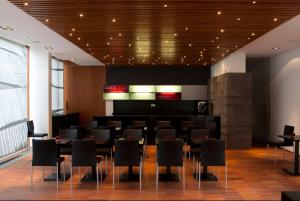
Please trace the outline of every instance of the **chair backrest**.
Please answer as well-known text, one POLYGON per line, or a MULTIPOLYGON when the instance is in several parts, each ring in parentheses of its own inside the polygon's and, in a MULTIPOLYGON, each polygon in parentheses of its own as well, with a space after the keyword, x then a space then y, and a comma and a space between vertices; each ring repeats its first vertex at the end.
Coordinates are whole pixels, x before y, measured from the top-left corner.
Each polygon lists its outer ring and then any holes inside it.
POLYGON ((70 125, 69 128, 72 129, 77 129, 78 131, 78 139, 80 139, 86 137, 87 133, 88 135, 87 128, 84 126, 74 125, 70 125))
POLYGON ((107 121, 107 126, 118 128, 122 128, 122 121, 107 121))
POLYGON ((73 140, 72 143, 72 166, 96 166, 97 161, 96 160, 96 145, 95 140, 91 140, 90 139, 86 140, 73 140))
POLYGON ((94 136, 95 136, 96 139, 102 139, 107 140, 111 138, 110 131, 110 129, 94 129, 91 131, 91 135, 94 136))
POLYGON ((208 129, 192 128, 190 131, 190 137, 193 138, 199 138, 206 139, 210 137, 210 130, 208 129))
POLYGON ((187 121, 182 121, 181 123, 181 127, 184 128, 189 128, 194 127, 194 121, 189 121, 191 120, 187 121))
POLYGON ((225 164, 225 142, 224 140, 214 139, 206 139, 208 140, 204 140, 201 144, 201 163, 202 165, 211 166, 224 166, 225 164))
MULTIPOLYGON (((294 132, 294 126, 286 125, 284 127, 283 135, 291 136, 295 135, 294 132)), ((284 139, 284 144, 285 142, 286 146, 293 146, 293 141, 288 139, 284 139)))
POLYGON ((156 135, 156 139, 160 140, 165 139, 176 139, 176 129, 158 129, 156 135))
POLYGON ((206 119, 198 119, 198 120, 194 122, 194 126, 198 128, 205 128, 206 126, 206 119))
POLYGON ((124 129, 123 132, 123 137, 128 140, 138 140, 142 139, 142 133, 143 135, 142 129, 124 129))
POLYGON ((183 164, 183 141, 179 139, 175 139, 175 140, 160 140, 157 146, 157 162, 159 166, 182 166, 183 164))
POLYGON ((32 166, 56 166, 57 160, 58 162, 57 154, 56 143, 55 139, 39 140, 33 139, 32 142, 32 166))
POLYGON ((140 156, 139 141, 137 140, 116 140, 115 143, 115 165, 118 166, 138 166, 140 162, 140 156))
POLYGON ((216 132, 216 122, 212 121, 207 121, 206 126, 207 129, 209 129, 209 137, 212 138, 220 139, 221 136, 218 136, 216 132))
POLYGON ((131 123, 131 127, 145 127, 146 125, 146 121, 132 121, 131 123))
POLYGON ((86 128, 89 129, 97 129, 98 127, 98 122, 96 121, 88 121, 86 124, 86 128))
POLYGON ((171 127, 171 121, 156 121, 156 127, 171 127))
POLYGON ((59 129, 59 135, 61 138, 68 139, 79 139, 79 133, 78 129, 59 129))
POLYGON ((34 134, 34 124, 32 120, 31 121, 27 121, 28 134, 34 134))

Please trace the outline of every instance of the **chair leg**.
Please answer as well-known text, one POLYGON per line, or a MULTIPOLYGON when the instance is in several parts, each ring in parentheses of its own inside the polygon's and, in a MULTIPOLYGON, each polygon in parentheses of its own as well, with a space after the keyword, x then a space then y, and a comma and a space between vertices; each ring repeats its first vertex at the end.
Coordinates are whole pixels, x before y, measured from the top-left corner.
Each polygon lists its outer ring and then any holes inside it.
POLYGON ((277 162, 277 149, 275 145, 274 150, 274 161, 276 165, 277 162))
POLYGON ((218 183, 220 181, 219 176, 219 165, 217 168, 217 175, 218 183))
POLYGON ((113 174, 112 176, 113 178, 112 177, 113 182, 112 180, 113 184, 112 187, 113 185, 113 189, 114 189, 115 181, 115 174, 114 176, 115 172, 115 170, 114 161, 112 165, 113 167, 112 166, 113 170, 113 174))
POLYGON ((141 160, 139 167, 139 178, 140 190, 142 190, 142 162, 141 160))
POLYGON ((269 144, 267 142, 267 157, 269 154, 269 144))
POLYGON ((31 191, 33 188, 33 166, 31 166, 31 173, 30 186, 31 191))
POLYGON ((58 190, 58 185, 59 177, 58 172, 59 174, 58 167, 58 161, 56 164, 56 180, 57 192, 58 190))
POLYGON ((158 186, 159 174, 159 170, 158 163, 156 163, 156 190, 158 190, 158 186))
POLYGON ((193 153, 192 158, 192 172, 194 173, 195 168, 194 167, 195 159, 195 155, 193 153))
POLYGON ((196 184, 198 180, 199 167, 199 163, 197 161, 196 166, 196 174, 195 172, 196 184))
POLYGON ((103 180, 102 175, 103 174, 102 171, 102 163, 101 160, 99 164, 100 166, 100 178, 101 184, 103 180))
POLYGON ((79 180, 81 180, 81 169, 82 168, 78 167, 79 175, 79 180))
POLYGON ((65 165, 65 161, 64 160, 63 165, 64 179, 64 183, 66 180, 66 176, 65 165))
POLYGON ((111 149, 110 154, 110 158, 112 162, 112 160, 113 150, 111 149))
POLYGON ((44 169, 44 165, 42 168, 42 174, 43 182, 45 177, 44 169))
POLYGON ((178 169, 178 173, 179 181, 181 180, 181 170, 179 166, 176 168, 178 169))
POLYGON ((199 166, 198 173, 198 189, 202 188, 201 187, 201 164, 199 161, 198 166, 199 166))
POLYGON ((97 179, 96 177, 97 183, 97 190, 99 187, 99 174, 98 170, 99 166, 98 168, 98 162, 96 165, 96 175, 97 179))
POLYGON ((72 169, 72 165, 71 163, 70 170, 70 180, 71 184, 70 187, 71 185, 71 190, 73 190, 73 174, 72 169))
POLYGON ((106 165, 105 163, 106 166, 105 169, 106 167, 105 172, 106 176, 108 173, 108 166, 107 155, 105 155, 105 161, 106 165))
POLYGON ((227 190, 228 184, 227 171, 227 164, 225 164, 225 182, 226 192, 227 190))
POLYGON ((183 190, 185 190, 185 167, 183 162, 182 171, 182 175, 183 173, 182 178, 183 182, 182 180, 183 184, 183 190))

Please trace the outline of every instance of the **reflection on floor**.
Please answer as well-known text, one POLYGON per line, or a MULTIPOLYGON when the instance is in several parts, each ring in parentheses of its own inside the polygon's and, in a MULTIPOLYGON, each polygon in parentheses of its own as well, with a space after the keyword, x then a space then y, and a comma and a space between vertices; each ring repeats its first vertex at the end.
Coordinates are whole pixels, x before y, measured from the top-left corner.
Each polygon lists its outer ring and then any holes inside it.
MULTIPOLYGON (((188 199, 193 200, 197 199, 214 200, 276 200, 280 199, 280 192, 284 190, 300 190, 300 176, 291 176, 282 171, 282 167, 288 166, 292 166, 292 153, 286 151, 285 160, 282 160, 281 154, 278 154, 278 161, 276 165, 274 163, 273 150, 271 148, 268 156, 265 148, 256 148, 245 150, 231 150, 227 151, 228 172, 228 191, 226 192, 224 183, 223 168, 220 169, 221 182, 211 182, 203 181, 201 185, 201 190, 197 189, 196 183, 192 175, 192 162, 185 158, 186 176, 186 189, 184 192, 180 182, 160 182, 158 191, 155 190, 155 175, 154 152, 154 147, 151 146, 147 148, 148 157, 145 161, 142 185, 142 191, 139 191, 139 186, 138 182, 121 182, 117 183, 116 189, 112 191, 112 170, 110 160, 108 175, 103 183, 96 190, 96 183, 80 183, 78 173, 75 168, 75 173, 73 191, 70 190, 70 179, 65 183, 61 182, 59 186, 59 192, 56 191, 56 182, 42 182, 42 168, 36 168, 34 176, 34 189, 31 191, 29 187, 31 155, 30 154, 6 165, 0 167, 0 199, 79 199, 84 200, 88 199, 93 200, 117 200, 134 200, 179 200, 188 199)), ((48 174, 55 169, 48 168, 46 174, 48 174)), ((67 169, 69 169, 69 160, 67 163, 67 169)))

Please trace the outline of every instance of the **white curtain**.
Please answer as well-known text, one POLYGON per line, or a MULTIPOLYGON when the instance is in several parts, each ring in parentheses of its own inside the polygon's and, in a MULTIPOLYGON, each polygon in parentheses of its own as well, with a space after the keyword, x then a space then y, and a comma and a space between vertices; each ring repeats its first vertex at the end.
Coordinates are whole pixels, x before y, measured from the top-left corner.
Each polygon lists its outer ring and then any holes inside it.
POLYGON ((63 114, 64 112, 64 88, 63 84, 64 78, 64 69, 63 62, 60 61, 54 58, 52 60, 52 113, 55 114, 63 114))
POLYGON ((0 157, 6 156, 26 147, 27 137, 27 127, 26 123, 27 115, 27 76, 28 54, 28 49, 24 46, 19 45, 0 38, 0 157))

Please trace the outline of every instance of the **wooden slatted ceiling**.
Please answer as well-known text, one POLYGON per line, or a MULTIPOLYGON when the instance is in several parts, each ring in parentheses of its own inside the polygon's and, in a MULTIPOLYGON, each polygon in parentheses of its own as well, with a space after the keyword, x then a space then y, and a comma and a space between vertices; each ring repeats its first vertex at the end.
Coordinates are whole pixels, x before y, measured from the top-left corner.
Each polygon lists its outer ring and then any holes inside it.
POLYGON ((106 64, 163 64, 196 64, 201 65, 214 63, 229 54, 298 14, 300 10, 300 0, 258 0, 254 1, 244 0, 171 0, 167 1, 157 0, 8 0, 57 32, 106 64))

